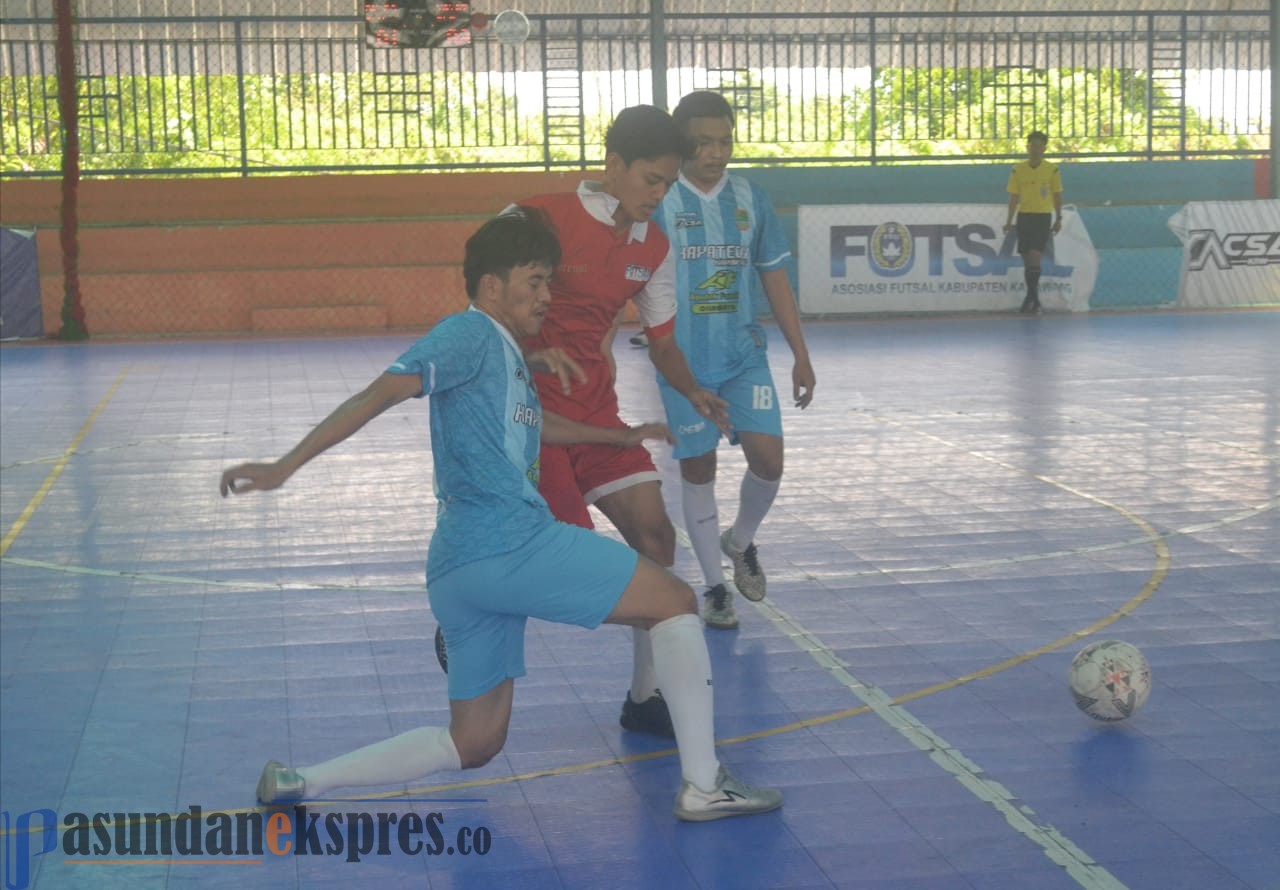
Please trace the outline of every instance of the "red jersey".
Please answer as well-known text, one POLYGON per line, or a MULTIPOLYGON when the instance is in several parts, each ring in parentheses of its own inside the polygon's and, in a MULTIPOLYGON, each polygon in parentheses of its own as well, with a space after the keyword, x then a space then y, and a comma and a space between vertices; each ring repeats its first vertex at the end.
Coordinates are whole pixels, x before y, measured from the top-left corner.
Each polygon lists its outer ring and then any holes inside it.
POLYGON ((564 396, 555 375, 535 374, 544 409, 584 422, 596 415, 616 415, 617 406, 611 373, 599 346, 628 300, 634 301, 645 327, 660 336, 671 331, 676 310, 674 260, 668 238, 655 224, 637 223, 619 235, 612 217, 617 200, 583 182, 577 191, 542 195, 519 202, 546 212, 560 239, 563 257, 550 282, 552 302, 539 335, 524 342, 527 350, 558 346, 580 364, 588 377, 586 385, 573 381, 571 395, 564 396))

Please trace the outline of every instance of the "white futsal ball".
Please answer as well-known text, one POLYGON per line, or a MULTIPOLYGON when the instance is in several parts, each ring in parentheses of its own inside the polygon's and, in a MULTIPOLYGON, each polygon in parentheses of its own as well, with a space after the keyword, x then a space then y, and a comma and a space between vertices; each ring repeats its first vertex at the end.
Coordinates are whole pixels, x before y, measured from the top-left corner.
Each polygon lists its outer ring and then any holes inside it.
POLYGON ((1123 720, 1135 714, 1147 700, 1151 687, 1151 671, 1143 654, 1133 645, 1121 641, 1109 640, 1089 644, 1076 655, 1070 666, 1068 680, 1070 690, 1076 704, 1084 713, 1097 720, 1111 722, 1123 720))

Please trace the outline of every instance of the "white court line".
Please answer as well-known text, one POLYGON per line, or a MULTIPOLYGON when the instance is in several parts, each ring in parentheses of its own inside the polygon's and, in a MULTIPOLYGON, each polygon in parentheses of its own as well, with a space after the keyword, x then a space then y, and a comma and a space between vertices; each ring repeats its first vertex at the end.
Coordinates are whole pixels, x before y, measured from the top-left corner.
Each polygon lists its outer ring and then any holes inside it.
MULTIPOLYGON (((977 568, 989 568, 1096 553, 1165 541, 1175 537, 1210 531, 1245 520, 1280 506, 1280 495, 1256 507, 1249 508, 1222 518, 1154 535, 1142 535, 1125 541, 1043 553, 923 566, 895 566, 826 576, 826 580, 833 578, 922 574, 977 568)), ((237 582, 198 577, 115 570, 61 564, 19 557, 7 556, 0 558, 0 564, 8 564, 68 574, 127 579, 183 586, 201 586, 235 590, 351 590, 399 593, 424 593, 425 586, 367 586, 352 584, 250 581, 237 582)), ((676 526, 677 539, 684 548, 692 552, 686 530, 676 526)))
POLYGON ((1029 807, 998 782, 991 778, 974 762, 935 733, 881 689, 864 683, 847 671, 848 665, 837 657, 824 643, 766 599, 753 605, 777 627, 885 722, 952 776, 974 796, 996 809, 1013 829, 1039 846, 1050 860, 1059 865, 1079 884, 1089 890, 1123 890, 1126 886, 1050 824, 1044 821, 1029 807))
POLYGON ((425 593, 425 585, 410 587, 370 587, 361 585, 294 582, 249 581, 237 582, 187 576, 113 570, 79 566, 63 565, 25 558, 7 556, 0 560, 1 563, 69 574, 125 579, 174 585, 255 591, 268 590, 326 590, 403 593, 425 593))
MULTIPOLYGON (((823 579, 922 574, 979 568, 991 568, 1113 551, 1165 541, 1181 536, 1187 536, 1216 529, 1243 521, 1280 506, 1280 495, 1255 507, 1251 507, 1222 518, 1157 534, 1148 534, 1121 541, 1062 550, 970 561, 920 566, 897 566, 844 573, 834 572, 827 575, 823 579)), ((683 529, 677 529, 678 535, 686 535, 681 540, 688 546, 687 535, 683 529)), ((1097 503, 1106 503, 1088 497, 1097 503)))
MULTIPOLYGON (((1049 860, 1062 867, 1070 877, 1087 890, 1125 890, 1127 886, 994 779, 978 765, 948 743, 880 688, 864 683, 848 671, 848 666, 821 640, 766 599, 752 604, 801 649, 887 724, 959 782, 970 793, 999 812, 1013 829, 1038 846, 1049 860)), ((1149 523, 1117 505, 1044 476, 1033 474, 992 456, 982 454, 888 418, 876 418, 885 423, 901 427, 970 456, 1035 479, 1121 514, 1148 533, 1139 540, 1163 543, 1167 535, 1160 534, 1149 523)), ((1274 506, 1274 501, 1258 509, 1245 511, 1220 522, 1224 525, 1274 506)), ((683 546, 691 549, 687 531, 678 528, 677 535, 683 546)), ((1025 561, 1025 556, 1003 561, 1025 561)))
MULTIPOLYGON (((1010 826, 1041 848, 1048 859, 1059 865, 1079 884, 1089 890, 1125 890, 1126 886, 997 781, 987 776, 981 767, 935 733, 880 688, 862 682, 847 670, 848 666, 820 639, 766 599, 752 604, 803 651, 884 721, 951 775, 972 794, 998 811, 1010 826)), ((686 530, 677 527, 677 537, 683 547, 692 549, 686 530)))
MULTIPOLYGON (((1062 867, 1078 884, 1090 890, 1124 890, 1125 885, 1002 785, 987 775, 980 766, 941 738, 884 691, 859 680, 822 640, 766 600, 752 604, 771 622, 886 723, 947 772, 976 797, 996 809, 1013 829, 1041 848, 1048 859, 1062 867)), ((1160 546, 1171 536, 1204 531, 1238 522, 1276 507, 1280 497, 1224 518, 1166 533, 1158 533, 1149 523, 1117 505, 1044 476, 1034 474, 992 456, 977 452, 901 422, 878 416, 876 420, 905 429, 967 455, 1032 478, 1116 512, 1134 522, 1148 534, 1123 542, 1064 551, 943 566, 890 570, 857 574, 890 574, 1000 565, 1110 550, 1150 543, 1160 546)), ((683 546, 692 550, 686 530, 677 528, 677 536, 683 546)))

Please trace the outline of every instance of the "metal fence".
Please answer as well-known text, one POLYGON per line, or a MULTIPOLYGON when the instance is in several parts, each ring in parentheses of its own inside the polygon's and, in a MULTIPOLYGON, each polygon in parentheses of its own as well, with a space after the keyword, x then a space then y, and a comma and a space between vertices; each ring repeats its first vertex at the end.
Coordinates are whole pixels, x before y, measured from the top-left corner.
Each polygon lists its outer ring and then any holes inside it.
MULTIPOLYGON (((719 89, 737 108, 736 157, 747 164, 892 163, 1021 157, 1026 131, 1048 131, 1056 157, 1131 159, 1265 156, 1271 127, 1269 20, 1266 12, 1097 12, 1090 15, 1042 13, 922 14, 757 13, 709 18, 702 14, 531 15, 532 33, 519 45, 502 44, 483 31, 466 34, 456 45, 425 50, 368 46, 363 20, 338 16, 81 18, 75 33, 83 175, 254 175, 297 172, 456 169, 582 169, 600 163, 604 128, 619 107, 658 100, 670 106, 690 89, 719 89)), ((13 17, 0 23, 0 176, 58 176, 61 146, 52 20, 13 17)))

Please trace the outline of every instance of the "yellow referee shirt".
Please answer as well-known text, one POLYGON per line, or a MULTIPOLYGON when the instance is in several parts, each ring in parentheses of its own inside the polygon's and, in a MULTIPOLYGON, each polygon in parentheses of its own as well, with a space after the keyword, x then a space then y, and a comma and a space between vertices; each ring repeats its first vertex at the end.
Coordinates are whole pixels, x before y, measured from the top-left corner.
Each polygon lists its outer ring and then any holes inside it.
POLYGON ((1029 161, 1025 161, 1015 166, 1008 181, 1007 193, 1019 195, 1018 211, 1028 213, 1054 213, 1053 195, 1063 192, 1060 174, 1058 166, 1043 159, 1038 166, 1032 167, 1029 161))

